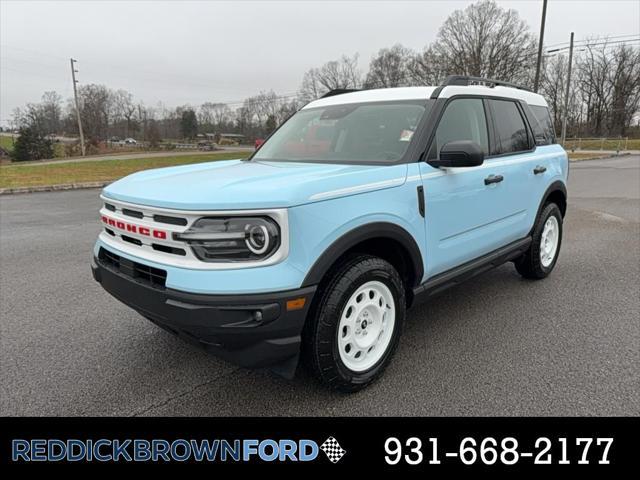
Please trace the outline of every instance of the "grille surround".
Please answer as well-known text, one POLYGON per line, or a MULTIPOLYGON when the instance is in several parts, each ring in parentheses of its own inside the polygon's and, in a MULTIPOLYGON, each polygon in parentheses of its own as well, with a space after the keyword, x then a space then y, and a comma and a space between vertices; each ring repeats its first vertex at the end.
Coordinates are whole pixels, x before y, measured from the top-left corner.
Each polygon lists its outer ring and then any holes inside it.
POLYGON ((177 210, 122 202, 102 195, 103 203, 115 207, 115 212, 104 205, 100 211, 100 217, 120 222, 120 226, 102 223, 103 230, 98 238, 104 246, 153 263, 197 270, 234 270, 267 266, 282 262, 287 258, 289 251, 289 239, 288 212, 287 208, 252 210, 177 210), (199 259, 186 241, 176 240, 175 235, 186 232, 198 220, 203 217, 229 217, 232 216, 266 216, 275 221, 280 228, 281 242, 279 249, 267 259, 238 262, 206 262, 199 259), (126 229, 127 225, 142 227, 149 230, 145 235, 126 229), (135 218, 124 213, 123 210, 141 212, 143 218, 135 218), (137 245, 122 238, 124 236, 141 241, 141 245, 137 245), (161 231, 163 238, 153 237, 153 231, 161 231))

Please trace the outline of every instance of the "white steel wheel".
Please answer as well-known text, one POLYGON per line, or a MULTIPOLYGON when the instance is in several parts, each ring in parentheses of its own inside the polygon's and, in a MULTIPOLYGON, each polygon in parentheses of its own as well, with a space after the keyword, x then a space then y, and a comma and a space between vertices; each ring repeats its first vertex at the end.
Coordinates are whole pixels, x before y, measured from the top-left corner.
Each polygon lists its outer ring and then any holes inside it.
POLYGON ((560 233, 560 229, 558 219, 553 215, 549 216, 544 225, 540 242, 540 261, 543 267, 547 268, 551 265, 555 258, 558 248, 560 233))
POLYGON ((338 346, 340 358, 346 367, 355 372, 362 372, 372 367, 382 358, 390 344, 395 327, 396 307, 392 292, 385 284, 379 281, 369 281, 358 288, 351 296, 347 302, 341 314, 338 332, 338 346))

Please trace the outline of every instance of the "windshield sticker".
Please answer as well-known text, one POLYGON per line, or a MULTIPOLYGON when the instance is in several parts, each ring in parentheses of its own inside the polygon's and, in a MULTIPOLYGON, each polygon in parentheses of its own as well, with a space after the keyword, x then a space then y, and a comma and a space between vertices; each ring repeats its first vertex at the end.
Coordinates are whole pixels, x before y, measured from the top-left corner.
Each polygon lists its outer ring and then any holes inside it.
POLYGON ((410 141, 414 133, 414 131, 412 130, 402 130, 400 134, 399 142, 400 141, 406 142, 410 141))

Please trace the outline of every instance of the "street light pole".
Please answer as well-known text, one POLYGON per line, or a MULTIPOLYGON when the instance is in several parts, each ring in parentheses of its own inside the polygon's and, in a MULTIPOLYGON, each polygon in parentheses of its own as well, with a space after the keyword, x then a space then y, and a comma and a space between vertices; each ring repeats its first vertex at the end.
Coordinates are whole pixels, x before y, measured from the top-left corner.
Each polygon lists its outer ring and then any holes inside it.
POLYGON ((545 24, 546 20, 547 0, 543 0, 543 7, 541 23, 537 59, 536 71, 534 83, 534 91, 537 92, 539 87, 540 72, 541 68, 542 54, 544 38, 545 24))
POLYGON ((79 132, 81 148, 81 153, 84 158, 85 154, 85 146, 81 118, 78 98, 77 91, 77 81, 75 77, 76 70, 74 65, 77 61, 72 58, 70 59, 72 78, 75 103, 79 132))
POLYGON ((568 113, 568 103, 570 91, 572 64, 573 51, 574 43, 574 32, 571 32, 570 39, 567 80, 564 102, 564 106, 563 119, 561 141, 563 147, 564 147, 566 138, 566 128, 568 113))

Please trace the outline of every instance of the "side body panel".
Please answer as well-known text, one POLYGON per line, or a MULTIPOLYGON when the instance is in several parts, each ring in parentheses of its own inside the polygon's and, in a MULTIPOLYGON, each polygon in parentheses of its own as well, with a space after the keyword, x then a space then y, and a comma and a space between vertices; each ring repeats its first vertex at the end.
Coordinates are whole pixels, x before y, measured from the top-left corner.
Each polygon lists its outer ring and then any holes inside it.
POLYGON ((539 146, 532 152, 485 160, 484 164, 478 167, 443 169, 436 169, 423 162, 420 166, 425 187, 426 207, 426 278, 436 275, 526 236, 533 227, 538 208, 546 190, 555 181, 559 180, 566 184, 568 165, 566 152, 559 145, 539 146), (504 175, 504 181, 488 186, 484 186, 484 178, 491 174, 504 175), (539 164, 547 169, 543 174, 535 174, 533 170, 539 164))

